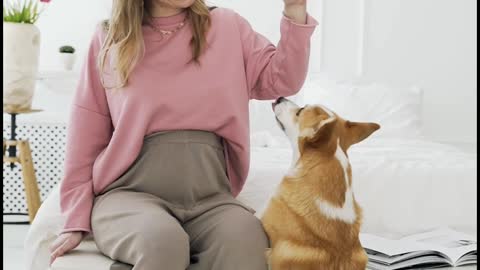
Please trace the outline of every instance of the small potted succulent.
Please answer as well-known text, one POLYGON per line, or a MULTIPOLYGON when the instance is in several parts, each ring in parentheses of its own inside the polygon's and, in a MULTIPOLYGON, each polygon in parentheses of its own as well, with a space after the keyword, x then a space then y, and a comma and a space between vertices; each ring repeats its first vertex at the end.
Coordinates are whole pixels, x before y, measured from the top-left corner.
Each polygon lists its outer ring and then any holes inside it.
POLYGON ((63 67, 67 70, 72 70, 75 60, 75 48, 72 46, 68 45, 64 45, 59 48, 60 55, 61 57, 61 61, 63 65, 63 67))

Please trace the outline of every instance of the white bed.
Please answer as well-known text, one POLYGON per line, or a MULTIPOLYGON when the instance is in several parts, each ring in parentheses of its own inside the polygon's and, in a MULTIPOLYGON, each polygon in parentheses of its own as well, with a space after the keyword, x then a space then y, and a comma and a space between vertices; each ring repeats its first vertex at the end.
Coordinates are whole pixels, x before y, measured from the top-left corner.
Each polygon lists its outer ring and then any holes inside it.
MULTIPOLYGON (((476 154, 465 152, 453 146, 416 139, 386 139, 373 136, 360 144, 352 146, 349 152, 349 156, 352 166, 354 191, 357 199, 364 210, 364 222, 362 231, 394 238, 442 226, 447 226, 476 235, 476 154)), ((291 150, 286 147, 267 148, 253 147, 252 152, 251 169, 248 182, 239 197, 260 211, 268 199, 266 195, 271 193, 289 167, 291 160, 291 150)))
MULTIPOLYGON (((349 155, 352 166, 355 196, 364 210, 364 223, 361 231, 394 238, 443 226, 448 226, 457 230, 476 235, 476 152, 463 152, 454 146, 432 142, 421 136, 421 92, 417 89, 392 91, 380 85, 371 85, 363 87, 342 84, 322 85, 317 81, 311 80, 305 84, 303 99, 311 104, 320 103, 329 107, 345 118, 357 121, 374 121, 382 124, 382 129, 367 140, 350 148, 349 155)), ((258 210, 259 216, 269 197, 290 166, 291 158, 291 149, 271 118, 265 116, 272 113, 267 103, 252 103, 252 126, 253 126, 250 173, 246 185, 239 198, 258 210)), ((58 186, 52 192, 40 209, 25 242, 27 270, 45 270, 48 263, 48 246, 63 226, 63 218, 59 212, 58 186)), ((91 241, 86 241, 81 245, 85 252, 76 252, 58 260, 51 270, 76 269, 107 269, 111 262, 94 251, 95 247, 91 241), (72 262, 78 263, 78 268, 72 268, 72 262), (101 263, 105 268, 98 267, 101 263)))
MULTIPOLYGON (((369 140, 352 147, 349 152, 353 173, 354 194, 364 210, 364 223, 361 231, 392 238, 397 238, 410 234, 445 226, 476 235, 476 154, 464 152, 452 146, 416 139, 385 139, 372 136, 369 140)), ((288 169, 291 161, 291 149, 284 143, 276 147, 252 147, 251 168, 247 183, 239 198, 261 213, 269 197, 288 169)), ((58 188, 55 188, 40 210, 25 243, 28 269, 35 270, 44 270, 48 259, 48 246, 60 230, 64 220, 59 212, 58 188)), ((90 269, 90 264, 97 262, 94 269, 107 269, 112 262, 96 253, 95 245, 89 240, 82 244, 83 252, 77 252, 59 259, 52 270, 75 269, 71 267, 73 261, 79 262, 79 269, 90 269), (99 263, 105 268, 100 268, 99 263)))
MULTIPOLYGON (((302 97, 296 99, 302 104, 322 104, 333 110, 345 119, 356 121, 368 121, 380 123, 382 128, 366 140, 352 147, 349 152, 350 161, 352 165, 354 190, 357 199, 364 209, 364 223, 361 231, 394 238, 443 226, 449 226, 455 229, 476 235, 476 189, 477 185, 476 170, 476 151, 466 151, 454 146, 431 141, 423 136, 422 118, 423 90, 417 87, 402 88, 389 86, 379 83, 363 84, 332 81, 327 78, 313 76, 305 83, 302 97)), ((265 147, 253 147, 250 176, 241 197, 259 210, 267 199, 265 194, 270 194, 290 165, 290 150, 285 138, 271 120, 263 118, 253 118, 253 122, 256 127, 268 127, 263 130, 257 130, 252 137, 252 145, 265 147)), ((264 104, 258 103, 257 114, 267 115, 271 109, 264 104)))

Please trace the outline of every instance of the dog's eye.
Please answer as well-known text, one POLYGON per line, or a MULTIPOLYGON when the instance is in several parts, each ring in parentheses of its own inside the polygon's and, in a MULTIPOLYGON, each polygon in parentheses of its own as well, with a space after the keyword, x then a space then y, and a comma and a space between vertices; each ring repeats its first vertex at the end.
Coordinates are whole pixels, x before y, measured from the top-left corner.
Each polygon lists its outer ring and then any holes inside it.
POLYGON ((306 108, 304 107, 300 108, 296 113, 296 116, 299 116, 301 112, 306 108))

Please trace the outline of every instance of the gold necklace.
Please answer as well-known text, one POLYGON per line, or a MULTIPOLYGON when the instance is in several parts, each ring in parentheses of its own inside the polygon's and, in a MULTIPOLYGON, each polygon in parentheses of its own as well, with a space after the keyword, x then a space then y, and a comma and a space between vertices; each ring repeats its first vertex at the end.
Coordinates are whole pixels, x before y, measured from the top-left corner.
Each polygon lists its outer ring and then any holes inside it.
POLYGON ((164 30, 159 28, 153 24, 151 23, 147 24, 156 32, 159 33, 163 36, 169 36, 180 30, 185 25, 186 17, 180 24, 173 29, 171 30, 164 30))

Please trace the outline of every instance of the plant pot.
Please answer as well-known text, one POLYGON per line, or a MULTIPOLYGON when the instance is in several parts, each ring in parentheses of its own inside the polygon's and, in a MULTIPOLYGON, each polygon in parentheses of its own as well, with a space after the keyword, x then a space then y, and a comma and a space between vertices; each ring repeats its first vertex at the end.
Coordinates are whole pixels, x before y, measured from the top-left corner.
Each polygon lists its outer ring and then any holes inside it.
POLYGON ((31 109, 32 100, 34 95, 35 86, 38 69, 40 46, 40 32, 38 28, 32 24, 15 23, 3 22, 3 74, 4 78, 3 83, 3 105, 4 111, 21 110, 26 110, 31 109))
POLYGON ((75 54, 73 53, 60 53, 60 57, 62 65, 63 65, 64 69, 68 70, 72 70, 75 62, 75 54))

